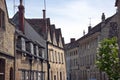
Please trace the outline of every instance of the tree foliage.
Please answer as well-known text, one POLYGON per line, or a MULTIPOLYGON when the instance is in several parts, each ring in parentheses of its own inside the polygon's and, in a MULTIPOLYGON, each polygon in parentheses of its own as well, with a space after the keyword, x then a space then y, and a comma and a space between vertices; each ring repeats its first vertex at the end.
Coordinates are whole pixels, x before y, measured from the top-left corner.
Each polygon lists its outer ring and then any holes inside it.
POLYGON ((118 49, 117 38, 113 37, 115 38, 107 39, 105 39, 99 43, 97 55, 96 64, 98 68, 102 71, 106 72, 109 77, 110 80, 118 80, 120 76, 120 67, 118 53, 118 49))

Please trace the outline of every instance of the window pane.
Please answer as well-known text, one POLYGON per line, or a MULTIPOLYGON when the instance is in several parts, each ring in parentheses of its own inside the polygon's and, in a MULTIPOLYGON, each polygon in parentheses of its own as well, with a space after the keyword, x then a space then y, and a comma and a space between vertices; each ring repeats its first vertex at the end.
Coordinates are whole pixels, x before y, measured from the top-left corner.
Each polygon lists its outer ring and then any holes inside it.
POLYGON ((25 72, 23 70, 21 73, 21 80, 25 80, 25 72))

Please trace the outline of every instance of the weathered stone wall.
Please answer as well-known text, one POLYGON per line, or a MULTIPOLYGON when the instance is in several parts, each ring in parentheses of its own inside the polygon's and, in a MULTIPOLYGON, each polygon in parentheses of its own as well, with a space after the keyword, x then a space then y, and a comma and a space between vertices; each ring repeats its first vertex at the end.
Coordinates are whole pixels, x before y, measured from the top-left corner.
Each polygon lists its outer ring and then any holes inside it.
POLYGON ((50 44, 48 46, 48 50, 52 50, 50 49, 54 50, 52 52, 48 51, 48 53, 50 60, 49 58, 50 68, 49 72, 50 74, 50 80, 55 78, 56 75, 56 79, 59 80, 60 80, 60 73, 62 73, 62 80, 66 80, 66 65, 64 53, 64 50, 54 46, 50 44), (60 60, 58 60, 59 58, 60 56, 60 60), (60 55, 58 55, 59 52, 60 55), (63 56, 64 57, 61 56, 62 54, 63 56), (54 62, 53 60, 54 57, 54 62), (63 57, 63 62, 62 60, 63 57), (55 52, 56 52, 56 53, 55 54, 55 52))
MULTIPOLYGON (((0 0, 0 9, 4 12, 5 22, 5 28, 4 29, 0 28, 0 58, 5 60, 5 80, 10 80, 10 71, 12 68, 13 73, 14 71, 14 57, 13 59, 14 55, 14 34, 15 30, 13 25, 9 22, 7 8, 5 2, 5 0, 0 0), (4 55, 1 55, 2 54, 4 55)), ((12 75, 14 78, 14 73, 12 75)))

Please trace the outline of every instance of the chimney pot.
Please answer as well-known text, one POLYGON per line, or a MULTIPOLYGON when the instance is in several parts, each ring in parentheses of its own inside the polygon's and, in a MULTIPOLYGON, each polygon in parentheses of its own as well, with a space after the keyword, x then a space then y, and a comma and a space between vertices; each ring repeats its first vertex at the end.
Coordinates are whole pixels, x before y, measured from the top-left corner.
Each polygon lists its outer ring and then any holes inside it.
POLYGON ((47 18, 46 17, 46 10, 43 10, 43 19, 47 18))
POLYGON ((88 27, 88 32, 90 32, 91 28, 91 26, 88 27))
POLYGON ((102 13, 102 17, 101 18, 103 23, 105 20, 105 15, 106 14, 102 13))

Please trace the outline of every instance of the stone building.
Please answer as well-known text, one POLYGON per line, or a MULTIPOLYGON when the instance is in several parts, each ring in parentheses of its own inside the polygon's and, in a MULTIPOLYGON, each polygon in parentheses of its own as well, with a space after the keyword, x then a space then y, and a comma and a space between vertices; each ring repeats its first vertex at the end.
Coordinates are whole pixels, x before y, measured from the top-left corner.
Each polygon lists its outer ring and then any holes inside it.
POLYGON ((11 20, 11 21, 15 26, 16 30, 15 31, 15 47, 16 45, 15 50, 15 80, 47 80, 47 57, 46 40, 32 27, 34 26, 30 24, 26 18, 25 20, 24 13, 24 7, 22 3, 22 0, 20 0, 20 5, 18 7, 19 10, 14 16, 11 20))
POLYGON ((61 29, 59 28, 60 29, 56 29, 55 25, 50 23, 50 19, 45 17, 45 10, 43 10, 43 18, 39 19, 27 19, 29 23, 30 21, 31 25, 34 25, 34 29, 45 38, 47 42, 48 56, 48 80, 66 80, 66 69, 65 65, 66 66, 64 54, 64 40, 62 36, 61 29))
MULTIPOLYGON (((112 16, 106 19, 105 16, 105 15, 103 12, 101 19, 102 21, 100 23, 93 27, 89 26, 88 29, 88 33, 83 36, 77 40, 76 40, 78 44, 75 46, 80 46, 78 48, 78 53, 79 57, 78 62, 79 67, 78 70, 78 75, 79 73, 78 79, 75 80, 81 79, 79 80, 93 80, 91 79, 100 80, 107 80, 108 78, 105 72, 102 72, 96 68, 95 61, 96 63, 96 57, 97 49, 99 42, 105 38, 110 38, 114 36, 118 36, 118 32, 119 32, 117 29, 118 24, 117 23, 117 13, 116 13, 112 16)), ((70 43, 68 44, 72 46, 72 43, 70 43)), ((71 50, 66 50, 69 51, 71 50)), ((73 47, 75 48, 77 47, 73 47)), ((67 52, 66 54, 68 54, 67 52)), ((73 80, 72 78, 71 80, 73 80)))
POLYGON ((57 29, 56 30, 55 25, 50 25, 48 31, 48 40, 47 38, 48 42, 48 50, 49 62, 50 66, 49 73, 50 74, 49 79, 52 80, 66 80, 66 65, 64 53, 64 43, 63 38, 61 33, 61 29, 57 29))
POLYGON ((15 39, 14 35, 15 29, 14 30, 14 25, 9 21, 8 17, 8 13, 7 9, 6 2, 5 0, 0 0, 0 80, 14 80, 14 69, 15 71, 14 67, 15 63, 14 62, 14 47, 15 49, 14 44, 14 37, 15 39))
POLYGON ((78 60, 79 56, 78 53, 78 49, 79 45, 78 47, 78 41, 75 41, 75 38, 71 38, 71 42, 65 45, 65 52, 66 62, 67 76, 67 80, 80 80, 78 79, 79 73, 78 74, 79 67, 78 60))
MULTIPOLYGON (((24 7, 21 2, 20 6, 19 7, 19 12, 17 12, 15 16, 12 19, 13 23, 17 24, 16 25, 16 28, 18 28, 16 31, 16 35, 18 40, 16 41, 21 41, 22 46, 21 49, 18 49, 18 48, 20 44, 19 43, 16 52, 19 55, 16 55, 17 57, 16 63, 18 63, 16 66, 16 70, 18 70, 16 74, 24 80, 25 79, 29 79, 33 80, 33 78, 36 79, 36 75, 39 76, 39 75, 42 76, 44 75, 45 76, 40 79, 46 78, 45 79, 52 80, 66 80, 66 69, 65 65, 64 48, 64 40, 62 36, 61 30, 60 28, 56 29, 54 25, 50 23, 50 19, 48 18, 46 18, 45 11, 44 9, 43 12, 43 18, 31 18, 33 19, 28 18, 24 18, 24 7), (38 55, 36 55, 40 53, 34 53, 34 51, 39 52, 35 50, 36 46, 37 44, 37 48, 40 48, 40 51, 43 50, 44 50, 42 54, 38 55), (23 75, 27 75, 26 77, 23 75), (35 45, 35 48, 32 47, 34 47, 35 45), (44 49, 41 48, 46 48, 44 49), (21 63, 23 64, 18 64, 21 63), (43 74, 38 74, 41 73, 43 74), (19 24, 20 22, 20 26, 19 24), (26 51, 27 49, 27 53, 26 51), (34 73, 34 77, 33 75, 34 73), (31 54, 33 55, 30 55, 31 54), (38 57, 35 57, 36 56, 38 57), (40 59, 37 59, 38 58, 40 59)), ((17 76, 16 80, 18 78, 17 76)))

